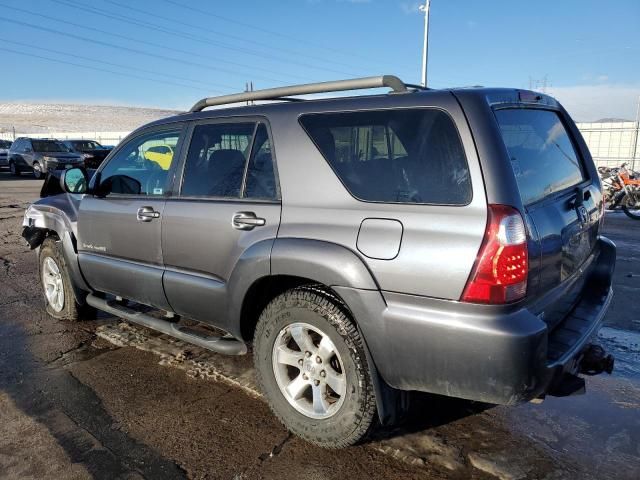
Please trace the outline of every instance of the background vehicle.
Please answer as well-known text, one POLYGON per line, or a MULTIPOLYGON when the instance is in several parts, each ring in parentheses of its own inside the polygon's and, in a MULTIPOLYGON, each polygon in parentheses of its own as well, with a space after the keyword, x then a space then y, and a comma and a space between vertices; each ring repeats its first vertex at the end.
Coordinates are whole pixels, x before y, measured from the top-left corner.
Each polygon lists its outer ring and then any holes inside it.
POLYGON ((19 175, 24 171, 29 171, 33 172, 34 177, 38 179, 43 177, 45 173, 51 170, 70 168, 83 165, 83 157, 79 154, 73 153, 64 145, 60 141, 53 139, 33 139, 26 137, 20 137, 15 140, 11 146, 8 156, 9 165, 11 172, 15 175, 19 175))
POLYGON ((168 170, 174 155, 173 146, 169 145, 155 145, 149 147, 144 153, 144 157, 148 160, 156 163, 164 170, 168 170))
POLYGON ((625 162, 618 168, 599 167, 598 170, 602 180, 604 188, 606 208, 611 209, 622 208, 626 215, 636 220, 640 220, 640 174, 629 169, 625 162))
POLYGON ((0 138, 0 167, 8 167, 8 151, 11 146, 12 142, 5 140, 1 140, 0 138))
POLYGON ((80 168, 63 172, 60 183, 68 194, 44 198, 26 210, 23 237, 38 250, 47 311, 56 318, 77 319, 88 305, 219 353, 245 354, 251 341, 258 381, 274 413, 297 435, 330 449, 353 444, 367 434, 377 414, 382 425, 395 422, 406 403, 406 392, 416 390, 508 406, 549 394, 566 395, 585 389, 580 373, 611 372, 614 359, 589 342, 598 330, 611 300, 615 245, 599 234, 603 209, 602 188, 588 149, 566 111, 552 97, 528 91, 484 88, 422 91, 391 75, 273 89, 200 100, 189 113, 154 122, 133 133, 119 145, 90 180, 80 168), (392 88, 392 94, 288 102, 281 99, 294 95, 382 87, 392 88), (166 170, 145 156, 152 145, 176 145, 166 170), (251 100, 281 100, 273 104, 201 111, 207 107, 251 100), (161 314, 148 314, 148 305, 161 314))
POLYGON ((72 151, 81 154, 87 168, 97 169, 113 148, 103 146, 99 143, 93 140, 73 139, 62 141, 64 145, 72 151))

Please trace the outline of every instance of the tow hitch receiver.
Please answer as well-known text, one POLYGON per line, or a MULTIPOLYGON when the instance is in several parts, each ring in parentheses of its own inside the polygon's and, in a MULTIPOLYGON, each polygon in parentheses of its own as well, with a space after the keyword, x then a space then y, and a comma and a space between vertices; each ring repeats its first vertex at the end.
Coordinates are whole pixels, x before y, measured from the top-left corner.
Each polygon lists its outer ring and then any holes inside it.
POLYGON ((576 359, 574 364, 574 368, 561 374, 552 385, 547 393, 552 396, 561 397, 584 394, 586 390, 584 378, 579 377, 577 373, 591 376, 605 372, 611 375, 614 365, 614 357, 606 352, 601 346, 593 344, 589 344, 576 359))
POLYGON ((606 352, 600 345, 590 344, 583 352, 580 362, 580 373, 591 376, 599 374, 603 372, 610 374, 612 373, 614 366, 614 357, 606 352))

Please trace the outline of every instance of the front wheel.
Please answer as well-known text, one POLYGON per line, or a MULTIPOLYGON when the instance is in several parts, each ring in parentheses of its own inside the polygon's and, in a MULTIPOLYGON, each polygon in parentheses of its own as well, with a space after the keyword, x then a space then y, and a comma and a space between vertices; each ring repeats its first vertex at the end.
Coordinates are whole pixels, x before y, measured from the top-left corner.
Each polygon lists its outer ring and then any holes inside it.
POLYGON ((622 200, 622 208, 625 214, 629 217, 636 220, 640 220, 640 190, 636 190, 626 195, 622 200))
POLYGON ((41 166, 38 162, 34 162, 32 167, 33 169, 33 174, 35 179, 41 179, 43 175, 43 171, 41 166))
POLYGON ((44 296, 46 310, 49 315, 57 319, 78 321, 82 318, 94 318, 95 310, 84 303, 83 299, 78 298, 72 284, 62 251, 61 241, 51 236, 45 239, 40 248, 39 255, 39 270, 44 296))
POLYGON ((19 167, 15 164, 16 163, 12 161, 9 163, 10 173, 14 176, 20 176, 20 171, 19 167))
POLYGON ((354 444, 364 437, 373 423, 376 411, 376 401, 362 338, 345 308, 334 296, 316 287, 311 286, 292 289, 275 298, 260 315, 254 338, 254 358, 258 381, 273 412, 290 431, 313 444, 326 448, 341 448, 354 444))

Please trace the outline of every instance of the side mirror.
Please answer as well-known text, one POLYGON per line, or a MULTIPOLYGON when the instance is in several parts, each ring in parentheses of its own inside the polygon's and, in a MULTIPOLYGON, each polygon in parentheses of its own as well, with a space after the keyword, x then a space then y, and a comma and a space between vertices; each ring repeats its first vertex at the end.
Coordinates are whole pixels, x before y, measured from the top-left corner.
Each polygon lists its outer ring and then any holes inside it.
POLYGON ((80 168, 72 168, 62 172, 60 179, 60 185, 63 191, 67 193, 81 194, 87 192, 88 179, 85 172, 80 168))

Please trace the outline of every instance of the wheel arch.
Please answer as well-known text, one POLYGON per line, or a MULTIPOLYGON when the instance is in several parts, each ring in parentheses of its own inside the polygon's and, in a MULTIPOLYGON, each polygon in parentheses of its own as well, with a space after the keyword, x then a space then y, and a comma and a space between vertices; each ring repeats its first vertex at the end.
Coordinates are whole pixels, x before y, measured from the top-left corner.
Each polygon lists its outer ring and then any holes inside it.
POLYGON ((33 205, 26 210, 22 235, 32 249, 38 249, 46 239, 54 236, 62 243, 62 251, 77 298, 85 298, 82 294, 91 291, 82 274, 78 264, 77 243, 76 238, 69 220, 59 211, 50 206, 40 207, 33 205))
POLYGON ((374 389, 378 419, 381 425, 394 425, 403 416, 408 406, 408 398, 407 393, 394 389, 387 384, 380 374, 367 343, 366 337, 356 317, 342 296, 335 289, 308 278, 286 275, 263 277, 252 284, 243 302, 241 318, 241 326, 242 338, 248 342, 252 341, 259 316, 261 312, 271 300, 289 289, 307 285, 311 288, 331 297, 335 302, 340 303, 352 320, 362 338, 366 359, 374 389))

